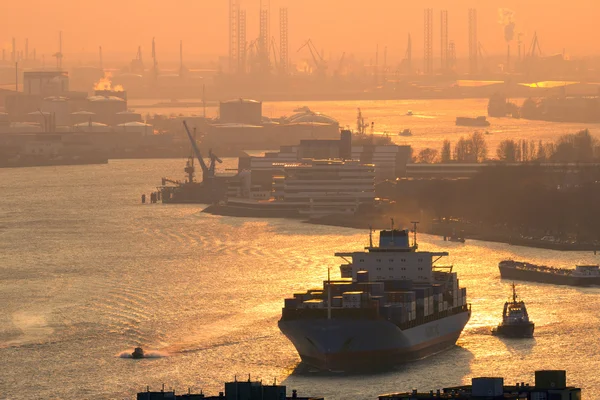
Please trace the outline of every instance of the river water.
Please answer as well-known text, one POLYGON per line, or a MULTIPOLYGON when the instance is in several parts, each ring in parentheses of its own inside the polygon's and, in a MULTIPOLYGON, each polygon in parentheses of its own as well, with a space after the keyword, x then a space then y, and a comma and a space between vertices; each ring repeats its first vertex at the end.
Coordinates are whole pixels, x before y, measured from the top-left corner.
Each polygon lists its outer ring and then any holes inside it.
MULTIPOLYGON (((537 327, 535 340, 505 340, 490 336, 490 328, 499 322, 503 305, 510 293, 510 282, 500 280, 497 263, 508 257, 563 267, 600 261, 591 253, 565 253, 474 241, 465 244, 444 242, 435 236, 419 235, 421 250, 450 251, 445 263, 454 265, 462 285, 466 285, 473 314, 456 347, 435 356, 386 373, 363 376, 323 375, 295 371, 300 359, 287 339, 278 331, 277 324, 284 298, 295 292, 320 285, 331 266, 335 277, 340 261, 332 253, 361 249, 368 241, 367 231, 310 225, 295 221, 221 217, 202 213, 201 205, 141 205, 140 194, 150 192, 163 176, 182 177, 183 160, 115 160, 106 165, 1 169, 0 253, 0 398, 19 399, 55 398, 76 399, 132 398, 148 385, 158 390, 163 383, 169 388, 217 393, 225 381, 239 377, 281 382, 303 394, 321 395, 331 399, 374 399, 380 393, 418 388, 425 389, 468 383, 473 376, 504 376, 509 383, 524 381, 532 383, 535 369, 566 368, 568 382, 584 388, 584 399, 600 399, 600 353, 598 349, 600 288, 582 289, 521 282, 517 286, 537 327), (136 361, 120 356, 140 344, 155 357, 136 361)), ((235 160, 229 159, 224 166, 234 167, 235 160)))
MULTIPOLYGON (((461 136, 469 136, 476 130, 490 133, 485 136, 488 145, 489 157, 496 158, 495 148, 504 139, 544 141, 548 142, 556 140, 559 136, 588 128, 593 135, 600 135, 600 124, 558 123, 508 118, 489 118, 490 126, 486 128, 479 128, 456 126, 455 121, 457 116, 475 117, 487 114, 488 99, 466 99, 462 100, 387 100, 355 101, 263 102, 263 115, 270 117, 291 116, 299 106, 308 106, 311 110, 329 115, 337 119, 342 127, 356 128, 357 109, 361 109, 363 116, 368 123, 374 122, 374 134, 389 134, 396 144, 410 144, 416 151, 429 146, 440 151, 443 140, 447 139, 456 144, 461 136), (413 137, 397 136, 403 129, 412 129, 413 137), (412 116, 406 115, 409 110, 413 112, 412 116)), ((136 110, 143 114, 188 115, 192 114, 203 115, 203 109, 175 107, 149 107, 136 110)), ((133 100, 130 104, 134 109, 139 105, 155 104, 161 100, 133 100)), ((207 107, 207 117, 216 117, 217 107, 207 107)), ((523 100, 516 98, 515 102, 520 105, 523 100)))

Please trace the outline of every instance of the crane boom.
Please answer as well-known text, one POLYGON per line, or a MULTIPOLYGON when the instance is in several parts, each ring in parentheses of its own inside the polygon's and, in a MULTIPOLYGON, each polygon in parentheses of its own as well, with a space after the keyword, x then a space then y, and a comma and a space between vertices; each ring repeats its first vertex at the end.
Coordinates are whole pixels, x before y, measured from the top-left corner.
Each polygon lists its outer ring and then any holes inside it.
POLYGON ((298 52, 304 48, 304 47, 308 47, 308 49, 313 59, 313 61, 316 67, 318 72, 324 73, 327 68, 326 62, 322 56, 318 51, 314 45, 311 39, 308 39, 298 50, 298 52))
POLYGON ((191 133, 188 126, 186 121, 182 121, 187 134, 190 141, 195 154, 201 166, 203 173, 203 179, 207 177, 209 177, 210 173, 209 169, 205 163, 201 154, 197 146, 196 142, 191 133))

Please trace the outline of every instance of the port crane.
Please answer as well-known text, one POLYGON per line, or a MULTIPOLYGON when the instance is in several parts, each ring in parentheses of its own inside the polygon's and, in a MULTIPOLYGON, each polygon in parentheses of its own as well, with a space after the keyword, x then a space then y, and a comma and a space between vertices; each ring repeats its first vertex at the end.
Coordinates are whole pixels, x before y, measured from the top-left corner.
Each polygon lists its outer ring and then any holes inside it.
POLYGON ((337 69, 334 73, 334 75, 338 76, 343 75, 345 64, 344 64, 345 62, 346 52, 343 52, 342 56, 340 58, 337 69))
MULTIPOLYGON (((214 178, 215 176, 216 163, 222 163, 222 160, 212 152, 211 148, 208 153, 210 161, 208 166, 207 166, 197 145, 194 137, 191 133, 186 121, 182 121, 187 134, 192 146, 193 151, 195 155, 199 162, 203 172, 203 182, 206 182, 210 179, 214 178)), ((185 170, 188 175, 188 181, 193 183, 194 166, 193 157, 191 157, 187 164, 185 170)))
POLYGON ((313 43, 311 39, 309 39, 296 51, 299 52, 304 48, 307 47, 309 50, 316 68, 317 75, 325 75, 327 67, 327 63, 323 57, 316 48, 313 43))
POLYGON ((537 34, 537 32, 534 32, 534 34, 531 45, 529 50, 528 55, 531 59, 537 56, 541 56, 542 54, 541 48, 539 42, 537 34))

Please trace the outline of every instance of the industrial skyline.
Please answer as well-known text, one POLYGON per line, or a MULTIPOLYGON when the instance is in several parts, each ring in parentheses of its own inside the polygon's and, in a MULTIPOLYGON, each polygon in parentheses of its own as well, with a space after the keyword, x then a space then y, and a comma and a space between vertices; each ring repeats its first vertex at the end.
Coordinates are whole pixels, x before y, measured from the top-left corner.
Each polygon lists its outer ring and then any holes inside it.
MULTIPOLYGON (((151 38, 155 36, 163 61, 179 60, 179 40, 184 40, 189 61, 228 57, 228 24, 229 0, 219 2, 180 0, 175 8, 158 3, 153 7, 143 6, 139 0, 130 0, 121 4, 111 0, 104 1, 102 7, 95 1, 78 4, 76 8, 65 0, 56 0, 51 10, 43 6, 41 0, 27 0, 23 2, 11 2, 6 6, 5 19, 0 27, 0 45, 7 59, 10 54, 14 37, 20 50, 49 59, 58 49, 58 32, 63 31, 65 63, 72 64, 89 62, 98 58, 98 45, 103 47, 105 61, 128 60, 134 56, 139 45, 148 55, 151 38), (92 22, 86 20, 83 15, 92 15, 92 22)), ((237 0, 239 10, 243 13, 244 34, 248 42, 260 36, 260 20, 267 18, 263 33, 267 32, 269 42, 274 38, 280 51, 280 9, 287 8, 289 58, 303 58, 307 55, 293 53, 310 38, 326 58, 339 58, 344 52, 366 60, 374 58, 377 46, 388 48, 387 59, 390 64, 400 62, 405 56, 407 35, 412 34, 413 58, 419 58, 425 51, 423 21, 422 17, 424 8, 433 9, 432 51, 435 69, 440 67, 441 36, 440 12, 446 11, 447 39, 454 42, 456 58, 463 59, 469 58, 469 9, 474 7, 463 0, 448 5, 441 1, 432 1, 426 6, 418 4, 399 5, 391 0, 376 0, 370 3, 344 3, 334 0, 325 3, 309 0, 299 3, 286 0, 264 0, 262 6, 260 0, 237 0)), ((536 33, 546 55, 561 53, 580 57, 600 54, 600 43, 582 38, 591 37, 593 18, 600 10, 600 5, 590 4, 585 14, 577 15, 576 7, 566 11, 555 4, 544 4, 544 18, 540 18, 535 7, 539 0, 520 5, 514 1, 477 3, 478 23, 478 39, 490 55, 506 54, 505 28, 497 15, 500 10, 510 9, 516 25, 513 52, 516 56, 516 41, 521 40, 526 49, 536 33), (555 29, 558 20, 562 29, 555 29)), ((269 52, 272 43, 259 42, 262 53, 269 52)))

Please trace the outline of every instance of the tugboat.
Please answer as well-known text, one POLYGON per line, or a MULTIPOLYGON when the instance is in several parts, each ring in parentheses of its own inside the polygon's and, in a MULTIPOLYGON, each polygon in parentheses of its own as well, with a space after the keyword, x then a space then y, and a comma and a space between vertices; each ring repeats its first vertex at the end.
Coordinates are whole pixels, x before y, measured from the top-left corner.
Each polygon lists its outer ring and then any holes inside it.
POLYGON ((533 337, 534 329, 534 323, 530 321, 524 301, 517 301, 517 297, 514 282, 511 287, 513 292, 512 301, 506 302, 504 306, 502 323, 492 330, 492 335, 516 338, 529 338, 533 337))
POLYGON ((144 350, 140 347, 136 347, 132 353, 131 354, 132 358, 135 359, 141 359, 145 357, 145 355, 144 350))
POLYGON ((454 228, 449 236, 444 236, 444 240, 446 241, 453 242, 465 243, 466 239, 465 241, 464 233, 463 231, 457 232, 454 228))
POLYGON ((448 237, 448 241, 452 242, 465 243, 465 238, 461 236, 453 236, 455 235, 448 237))

